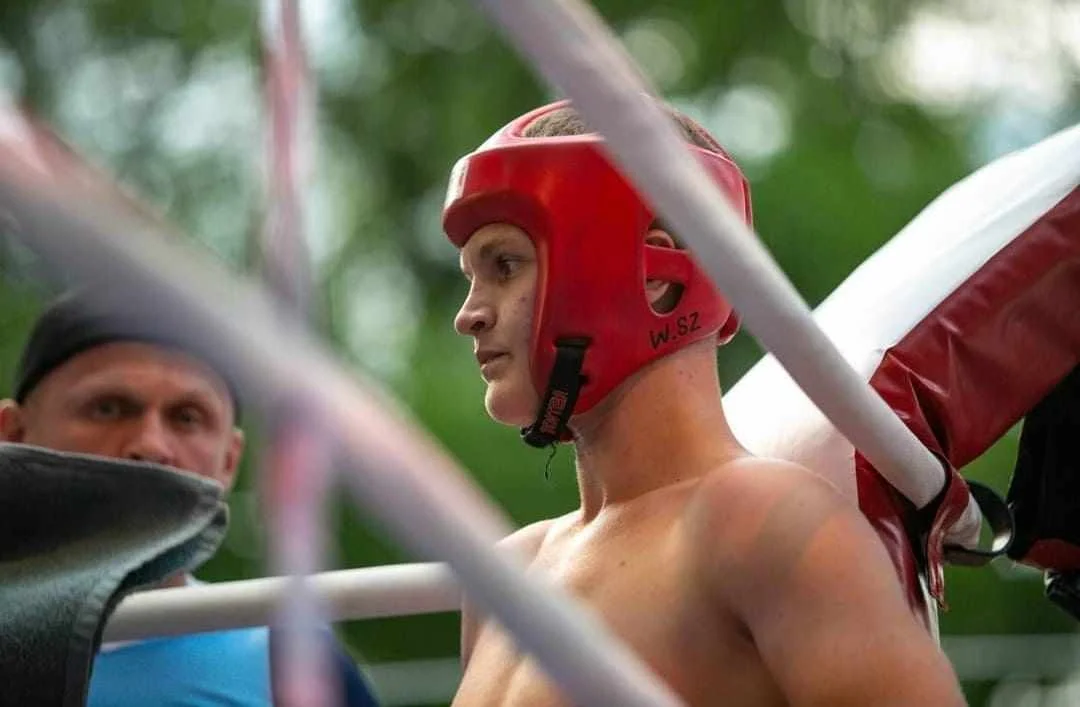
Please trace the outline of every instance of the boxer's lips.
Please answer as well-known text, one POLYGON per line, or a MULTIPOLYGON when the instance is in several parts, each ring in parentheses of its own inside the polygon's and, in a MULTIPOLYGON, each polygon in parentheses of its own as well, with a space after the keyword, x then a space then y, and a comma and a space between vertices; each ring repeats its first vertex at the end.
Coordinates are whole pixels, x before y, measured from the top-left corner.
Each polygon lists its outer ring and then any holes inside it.
POLYGON ((476 358, 479 364, 481 375, 486 380, 490 380, 495 374, 498 369, 504 362, 509 360, 509 354, 504 351, 486 349, 477 351, 476 358))
POLYGON ((479 365, 482 367, 489 362, 502 356, 506 356, 507 352, 499 350, 489 349, 481 349, 476 352, 475 355, 479 365))

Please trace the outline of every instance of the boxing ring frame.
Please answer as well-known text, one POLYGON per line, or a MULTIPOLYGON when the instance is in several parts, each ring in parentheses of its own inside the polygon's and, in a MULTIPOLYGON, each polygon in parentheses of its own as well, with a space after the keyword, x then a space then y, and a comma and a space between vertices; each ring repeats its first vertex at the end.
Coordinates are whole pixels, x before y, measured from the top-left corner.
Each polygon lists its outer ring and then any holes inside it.
MULTIPOLYGON (((70 158, 28 136, 40 151, 1 153, 0 203, 27 244, 67 279, 108 288, 111 297, 141 304, 140 325, 188 331, 200 346, 216 350, 245 400, 268 417, 287 406, 304 411, 306 426, 319 429, 329 464, 337 467, 363 512, 377 521, 410 553, 444 562, 323 573, 306 582, 334 620, 452 610, 458 603, 458 583, 476 604, 506 627, 576 705, 677 706, 681 701, 591 614, 546 580, 526 576, 518 562, 492 547, 514 529, 454 462, 376 386, 338 364, 295 319, 281 316, 278 301, 260 284, 237 279, 216 262, 167 233, 167 229, 113 192, 102 194, 99 175, 70 170, 70 158)), ((814 320, 809 309, 750 228, 743 223, 702 170, 649 95, 650 91, 611 33, 587 6, 573 0, 510 3, 497 0, 476 1, 549 82, 569 96, 589 123, 605 135, 614 159, 680 234, 741 315, 746 328, 762 343, 838 430, 859 450, 888 482, 920 509, 938 497, 947 479, 941 463, 852 368, 814 320)), ((106 641, 267 623, 295 583, 288 579, 259 580, 143 593, 126 598, 105 630, 106 641)), ((949 532, 952 543, 974 546, 980 525, 979 509, 969 496, 965 513, 949 532)))

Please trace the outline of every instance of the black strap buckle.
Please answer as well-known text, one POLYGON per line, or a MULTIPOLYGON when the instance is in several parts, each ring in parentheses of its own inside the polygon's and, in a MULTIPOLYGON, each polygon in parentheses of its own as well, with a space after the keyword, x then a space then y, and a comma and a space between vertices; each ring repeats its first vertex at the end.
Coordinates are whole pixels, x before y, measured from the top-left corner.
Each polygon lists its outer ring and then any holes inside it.
POLYGON ((573 412, 584 379, 580 374, 588 342, 584 339, 566 339, 556 341, 556 357, 536 419, 533 423, 521 430, 522 439, 531 446, 541 448, 557 443, 562 440, 568 422, 573 412))

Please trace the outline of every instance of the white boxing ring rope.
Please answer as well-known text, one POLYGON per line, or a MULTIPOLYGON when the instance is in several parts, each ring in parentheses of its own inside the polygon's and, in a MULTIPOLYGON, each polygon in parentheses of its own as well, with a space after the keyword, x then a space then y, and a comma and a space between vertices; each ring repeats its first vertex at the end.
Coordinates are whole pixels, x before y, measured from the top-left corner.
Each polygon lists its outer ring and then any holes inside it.
MULTIPOLYGON (((271 625, 276 609, 290 588, 290 578, 274 577, 134 593, 124 599, 105 627, 103 641, 125 641, 172 635, 271 625)), ((311 592, 318 597, 327 619, 334 621, 382 618, 455 611, 460 607, 460 591, 452 572, 442 563, 414 563, 325 572, 309 577, 307 583, 311 592)))
MULTIPOLYGON (((27 242, 57 268, 89 284, 106 284, 131 299, 153 303, 157 326, 185 326, 195 338, 220 350, 241 390, 266 411, 295 401, 303 404, 328 431, 359 502, 414 553, 446 560, 471 596, 515 634, 521 646, 536 656, 573 702, 588 705, 674 705, 680 702, 623 646, 596 621, 544 581, 532 579, 490 546, 511 529, 442 453, 398 417, 384 412, 391 404, 345 374, 302 333, 281 323, 267 300, 253 288, 230 285, 221 267, 166 239, 130 212, 88 197, 77 182, 64 184, 54 172, 45 191, 26 178, 28 169, 0 164, 0 201, 25 233, 27 242)), ((562 87, 592 124, 605 134, 615 156, 681 234, 740 311, 748 327, 887 480, 921 507, 939 492, 944 478, 940 464, 852 370, 814 324, 808 309, 753 234, 732 212, 655 106, 643 99, 644 85, 608 33, 583 5, 559 0, 543 3, 478 0, 553 83, 562 87)), ((130 598, 105 635, 114 640, 137 633, 123 616, 153 610, 154 597, 130 598)), ((971 503, 960 538, 969 544, 978 525, 978 512, 971 503)), ((438 607, 448 598, 435 589, 429 598, 438 607)), ((271 595, 276 580, 254 580, 271 595)), ((329 592, 334 579, 313 579, 329 592)), ((424 579, 442 587, 437 576, 424 579)))

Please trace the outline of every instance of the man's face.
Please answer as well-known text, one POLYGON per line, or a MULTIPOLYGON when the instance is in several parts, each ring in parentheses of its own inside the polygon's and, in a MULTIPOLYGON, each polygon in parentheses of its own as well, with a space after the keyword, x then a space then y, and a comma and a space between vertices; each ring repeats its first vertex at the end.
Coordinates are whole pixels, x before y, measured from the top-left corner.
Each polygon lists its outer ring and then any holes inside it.
POLYGON ((536 249, 525 232, 515 226, 500 223, 484 226, 476 231, 461 250, 460 263, 462 271, 470 283, 469 293, 455 319, 455 327, 459 334, 473 337, 475 352, 483 379, 487 382, 485 406, 492 418, 505 424, 519 426, 529 425, 534 419, 540 401, 531 378, 529 361, 537 272, 536 249))
POLYGON ((234 427, 234 409, 226 384, 204 364, 180 352, 144 343, 116 342, 94 347, 75 356, 45 376, 20 405, 7 400, 0 409, 0 436, 6 441, 30 444, 63 452, 75 452, 122 459, 152 462, 181 469, 219 482, 228 489, 232 486, 243 444, 243 434, 234 427))

